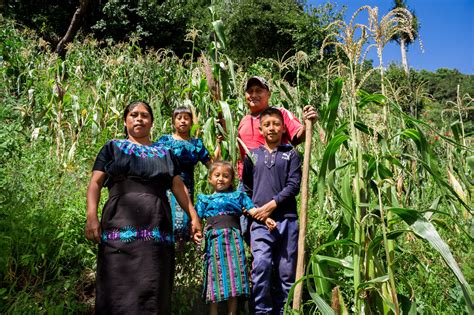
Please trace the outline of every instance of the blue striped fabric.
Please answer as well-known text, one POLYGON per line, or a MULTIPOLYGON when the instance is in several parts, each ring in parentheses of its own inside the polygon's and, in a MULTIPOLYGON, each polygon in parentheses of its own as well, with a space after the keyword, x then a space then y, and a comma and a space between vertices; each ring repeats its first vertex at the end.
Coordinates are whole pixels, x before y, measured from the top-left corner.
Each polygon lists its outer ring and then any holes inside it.
POLYGON ((208 302, 215 303, 229 299, 231 297, 244 296, 248 297, 250 293, 249 278, 247 273, 244 244, 239 230, 234 228, 226 228, 222 229, 211 229, 206 232, 206 256, 204 262, 204 273, 205 271, 203 298, 208 302))

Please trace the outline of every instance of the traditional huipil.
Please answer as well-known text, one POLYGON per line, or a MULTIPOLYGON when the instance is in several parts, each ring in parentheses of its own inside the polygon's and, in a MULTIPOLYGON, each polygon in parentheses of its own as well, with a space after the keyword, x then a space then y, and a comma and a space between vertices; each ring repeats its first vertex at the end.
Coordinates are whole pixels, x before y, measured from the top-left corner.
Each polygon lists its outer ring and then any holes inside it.
MULTIPOLYGON (((191 138, 188 140, 182 140, 174 139, 172 135, 164 135, 155 143, 173 152, 178 160, 180 169, 180 175, 189 192, 191 201, 194 201, 194 167, 199 162, 205 164, 210 161, 210 156, 201 139, 197 138, 191 138)), ((179 205, 171 191, 167 192, 172 211, 172 215, 174 235, 176 240, 180 239, 189 240, 189 226, 190 222, 189 218, 179 205)))
POLYGON ((174 250, 172 234, 172 218, 166 190, 171 188, 173 177, 178 175, 177 161, 172 152, 155 145, 149 146, 135 144, 128 140, 113 140, 106 143, 97 156, 93 170, 105 172, 107 176, 104 184, 109 190, 109 197, 102 211, 101 224, 102 233, 98 251, 96 314, 169 314, 174 267, 174 250))
POLYGON ((206 219, 205 242, 204 275, 203 297, 207 303, 217 303, 228 299, 231 297, 243 296, 248 297, 250 293, 249 280, 247 271, 244 246, 239 223, 239 217, 242 213, 243 207, 249 210, 254 207, 252 202, 248 196, 241 191, 215 193, 211 195, 198 195, 198 199, 195 207, 197 212, 200 217, 206 219))

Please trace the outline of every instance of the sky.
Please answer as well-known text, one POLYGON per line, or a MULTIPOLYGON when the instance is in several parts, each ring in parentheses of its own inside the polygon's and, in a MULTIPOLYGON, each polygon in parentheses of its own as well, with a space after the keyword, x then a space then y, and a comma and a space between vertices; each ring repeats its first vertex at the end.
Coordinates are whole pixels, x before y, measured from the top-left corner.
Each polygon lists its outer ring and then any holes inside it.
MULTIPOLYGON (((438 68, 456 69, 465 74, 474 74, 474 0, 406 0, 409 9, 415 13, 420 24, 420 36, 423 44, 424 52, 422 52, 418 43, 411 44, 408 49, 407 56, 409 66, 418 70, 424 69, 435 72, 438 68)), ((393 5, 393 0, 307 0, 308 4, 315 6, 323 4, 329 1, 339 8, 347 6, 344 20, 348 23, 352 15, 360 6, 367 5, 379 8, 379 18, 387 13, 393 5)), ((385 66, 393 62, 401 64, 400 47, 395 43, 389 43, 385 48, 383 56, 385 66)), ((367 13, 359 14, 359 18, 356 22, 367 24, 367 13)), ((368 59, 374 60, 374 65, 378 65, 376 51, 374 50, 368 55, 368 59)))

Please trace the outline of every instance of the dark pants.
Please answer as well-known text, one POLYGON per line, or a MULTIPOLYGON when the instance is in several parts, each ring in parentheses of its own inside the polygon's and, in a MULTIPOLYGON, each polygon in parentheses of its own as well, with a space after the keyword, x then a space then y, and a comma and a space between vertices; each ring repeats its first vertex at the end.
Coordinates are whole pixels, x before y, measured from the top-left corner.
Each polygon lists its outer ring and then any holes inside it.
POLYGON ((297 260, 298 230, 298 225, 297 218, 287 218, 277 222, 277 228, 271 232, 268 229, 264 224, 254 221, 251 226, 250 231, 250 235, 251 251, 253 256, 253 260, 251 276, 253 286, 252 289, 252 301, 255 314, 283 314, 284 306, 286 301, 291 287, 295 281, 296 264, 297 260))

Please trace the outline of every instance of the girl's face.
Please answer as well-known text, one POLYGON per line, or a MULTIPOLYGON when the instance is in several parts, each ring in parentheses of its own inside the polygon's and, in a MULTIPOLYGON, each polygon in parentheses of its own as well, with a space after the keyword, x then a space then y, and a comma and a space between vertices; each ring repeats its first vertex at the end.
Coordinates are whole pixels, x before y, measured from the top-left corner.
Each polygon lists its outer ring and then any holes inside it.
POLYGON ((213 171, 210 176, 209 178, 209 182, 214 188, 216 192, 225 192, 229 190, 232 184, 232 180, 233 180, 231 171, 225 166, 217 166, 213 171))
POLYGON ((173 124, 174 122, 174 127, 177 133, 189 133, 190 130, 192 125, 192 121, 191 116, 187 113, 180 113, 176 115, 173 124))
POLYGON ((140 104, 132 108, 127 115, 124 124, 126 126, 127 130, 129 136, 135 138, 142 138, 150 136, 150 131, 153 124, 151 116, 147 109, 144 105, 140 104))

